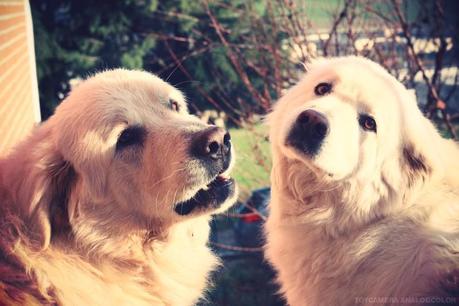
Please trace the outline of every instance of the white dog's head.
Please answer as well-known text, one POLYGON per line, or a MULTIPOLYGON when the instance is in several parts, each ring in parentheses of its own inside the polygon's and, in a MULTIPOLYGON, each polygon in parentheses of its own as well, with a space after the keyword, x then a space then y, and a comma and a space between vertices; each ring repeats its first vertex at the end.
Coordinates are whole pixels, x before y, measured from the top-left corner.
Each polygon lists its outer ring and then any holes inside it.
MULTIPOLYGON (((227 176, 233 159, 230 135, 223 129, 202 123, 198 118, 189 114, 182 92, 148 72, 117 69, 97 74, 79 84, 59 106, 54 115, 38 129, 34 136, 20 146, 16 153, 30 154, 31 168, 22 173, 26 178, 17 178, 28 183, 27 191, 32 199, 22 201, 22 210, 31 217, 31 222, 44 244, 48 243, 52 231, 61 231, 67 224, 77 231, 86 228, 86 235, 91 235, 91 224, 104 228, 102 232, 108 236, 128 231, 155 230, 159 231, 185 219, 220 212, 236 199, 236 189, 234 181, 227 176)), ((16 165, 16 173, 20 173, 21 168, 29 165, 16 165)))
POLYGON ((293 196, 302 201, 317 191, 326 197, 334 196, 332 200, 340 210, 350 209, 342 214, 354 214, 367 217, 379 215, 385 204, 397 197, 401 198, 406 195, 404 191, 436 172, 442 171, 436 150, 444 143, 433 126, 422 114, 416 104, 415 96, 377 64, 366 59, 357 57, 339 58, 318 60, 310 66, 304 78, 281 98, 268 118, 271 129, 270 135, 274 157, 273 184, 279 184, 292 191, 293 196), (325 194, 324 190, 337 190, 325 194))

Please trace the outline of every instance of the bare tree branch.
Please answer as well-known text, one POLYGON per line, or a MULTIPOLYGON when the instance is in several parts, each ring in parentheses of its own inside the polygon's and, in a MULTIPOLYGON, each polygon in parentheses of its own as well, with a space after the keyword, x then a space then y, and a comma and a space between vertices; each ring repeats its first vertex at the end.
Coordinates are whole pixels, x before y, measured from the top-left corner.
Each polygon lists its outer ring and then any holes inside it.
POLYGON ((348 12, 349 6, 352 4, 353 0, 346 0, 343 8, 335 19, 329 32, 329 36, 327 40, 326 40, 324 44, 323 49, 324 56, 328 56, 328 51, 329 45, 334 36, 336 36, 338 28, 340 24, 345 18, 348 12))
POLYGON ((251 82, 236 55, 233 51, 223 34, 223 28, 221 24, 217 20, 211 11, 209 7, 208 1, 205 0, 206 11, 217 34, 220 40, 225 47, 228 57, 232 63, 235 69, 241 78, 241 80, 255 99, 260 102, 264 109, 267 111, 270 109, 270 101, 267 97, 260 95, 251 82))

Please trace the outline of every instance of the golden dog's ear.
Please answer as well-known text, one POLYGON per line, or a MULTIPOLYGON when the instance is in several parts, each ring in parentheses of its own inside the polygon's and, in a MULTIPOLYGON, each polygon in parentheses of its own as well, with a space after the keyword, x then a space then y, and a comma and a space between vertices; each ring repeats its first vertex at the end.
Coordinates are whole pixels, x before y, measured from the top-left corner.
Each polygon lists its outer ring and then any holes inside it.
POLYGON ((91 198, 95 199, 104 198, 106 193, 107 177, 106 171, 109 166, 110 156, 111 152, 107 152, 107 138, 102 136, 95 132, 80 133, 75 127, 72 133, 61 133, 56 145, 60 148, 67 148, 65 158, 70 159, 74 162, 74 169, 78 174, 83 186, 84 191, 90 193, 91 198))
POLYGON ((80 171, 81 175, 81 179, 84 183, 86 190, 91 192, 91 196, 95 199, 103 199, 106 193, 106 184, 107 186, 106 179, 107 179, 105 171, 101 171, 100 169, 104 169, 104 163, 102 162, 96 165, 93 164, 89 165, 85 165, 85 168, 80 171))
POLYGON ((30 189, 30 200, 26 200, 24 205, 30 205, 26 211, 25 226, 28 232, 27 235, 33 247, 37 249, 44 249, 48 247, 53 233, 57 233, 64 230, 68 230, 68 219, 67 206, 70 193, 76 177, 75 172, 69 162, 65 161, 58 152, 51 151, 51 153, 44 154, 30 174, 30 177, 26 178, 26 184, 30 189))

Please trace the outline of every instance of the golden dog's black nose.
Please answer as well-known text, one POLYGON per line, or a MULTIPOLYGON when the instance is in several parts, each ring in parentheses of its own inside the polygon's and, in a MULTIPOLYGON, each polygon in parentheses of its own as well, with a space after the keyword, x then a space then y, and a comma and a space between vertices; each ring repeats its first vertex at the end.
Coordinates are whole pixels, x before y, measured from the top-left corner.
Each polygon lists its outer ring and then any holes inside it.
POLYGON ((231 141, 230 134, 225 130, 221 128, 217 127, 211 127, 200 134, 194 142, 194 151, 197 156, 201 158, 209 158, 215 160, 221 160, 225 161, 227 159, 231 149, 231 141))
POLYGON ((297 118, 288 136, 288 144, 293 146, 301 151, 314 156, 318 151, 324 139, 329 131, 329 126, 327 118, 319 112, 310 109, 302 112, 297 118))

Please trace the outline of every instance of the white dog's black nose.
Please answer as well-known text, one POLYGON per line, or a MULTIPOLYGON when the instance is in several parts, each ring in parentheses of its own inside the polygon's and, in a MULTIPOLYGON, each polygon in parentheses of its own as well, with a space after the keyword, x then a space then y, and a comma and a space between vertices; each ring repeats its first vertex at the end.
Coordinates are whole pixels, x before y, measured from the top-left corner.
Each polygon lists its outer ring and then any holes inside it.
POLYGON ((220 166, 224 170, 228 168, 231 158, 231 138, 229 133, 225 130, 221 128, 217 127, 212 127, 207 129, 202 132, 194 139, 192 147, 193 147, 193 152, 195 156, 203 160, 207 161, 207 163, 212 165, 216 164, 220 166))
POLYGON ((315 155, 319 150, 321 145, 329 130, 329 126, 327 118, 319 112, 310 109, 302 112, 297 118, 289 134, 287 141, 288 144, 293 146, 297 149, 310 155, 315 155))
POLYGON ((328 121, 323 115, 318 112, 314 110, 306 110, 299 115, 297 119, 297 123, 304 131, 309 133, 313 137, 317 139, 323 139, 328 132, 328 121))

